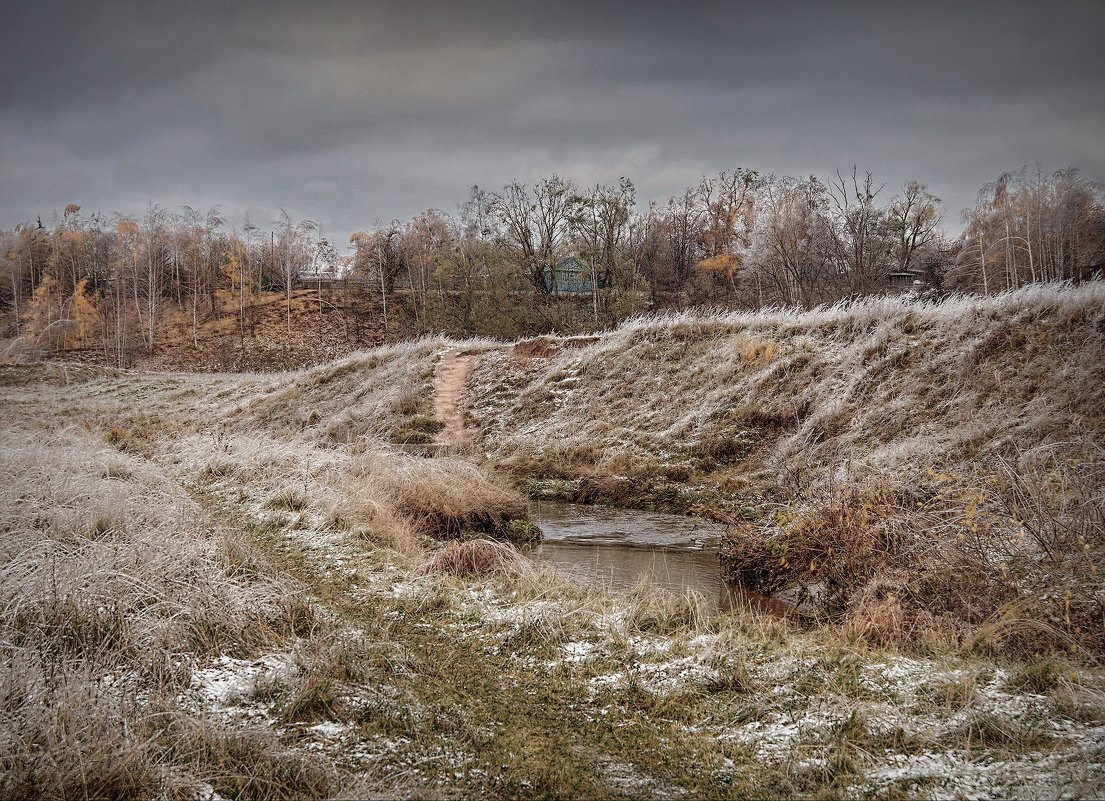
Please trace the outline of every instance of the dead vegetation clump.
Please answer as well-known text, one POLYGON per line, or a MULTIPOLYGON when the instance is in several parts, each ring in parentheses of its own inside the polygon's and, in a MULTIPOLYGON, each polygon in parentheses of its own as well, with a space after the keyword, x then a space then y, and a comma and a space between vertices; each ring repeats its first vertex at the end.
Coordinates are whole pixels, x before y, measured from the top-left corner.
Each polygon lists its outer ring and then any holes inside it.
POLYGON ((872 479, 851 484, 829 480, 807 489, 798 500, 778 506, 767 521, 735 524, 723 548, 722 561, 731 579, 767 595, 796 584, 800 593, 817 593, 820 608, 832 617, 844 613, 857 589, 866 586, 888 571, 920 556, 922 549, 920 535, 926 526, 916 526, 916 501, 899 490, 892 490, 884 480, 872 479))
POLYGON ((1089 655, 1105 655, 1105 594, 1098 567, 1105 552, 1105 469, 1100 449, 1091 444, 1059 453, 1050 448, 1021 453, 1016 461, 997 459, 990 470, 956 476, 929 471, 923 479, 893 483, 882 476, 848 482, 830 478, 810 485, 789 502, 778 505, 766 520, 734 525, 720 555, 729 578, 768 594, 786 588, 801 600, 811 598, 822 616, 846 623, 851 632, 882 642, 924 642, 942 638, 979 647, 1031 653, 1041 650, 1077 650, 1089 655))
POLYGON ((256 726, 236 727, 171 711, 151 718, 146 727, 166 763, 187 765, 202 778, 202 783, 177 775, 172 789, 177 797, 202 797, 213 789, 220 797, 261 799, 272 801, 330 797, 338 791, 342 777, 330 762, 322 756, 289 749, 273 731, 256 726))
POLYGON ((459 537, 468 532, 498 535, 507 532, 512 522, 524 519, 528 511, 525 500, 519 493, 471 463, 459 458, 420 459, 394 454, 382 459, 378 453, 374 458, 360 460, 354 466, 354 475, 365 482, 370 496, 379 499, 422 534, 441 539, 459 537))
POLYGON ((675 593, 643 580, 627 594, 625 625, 630 629, 641 633, 667 635, 675 632, 696 633, 702 631, 709 617, 709 606, 702 595, 695 592, 675 593))
POLYGON ((421 569, 422 574, 442 574, 463 577, 501 575, 512 576, 524 573, 528 567, 528 563, 511 545, 488 539, 454 540, 432 556, 421 569))

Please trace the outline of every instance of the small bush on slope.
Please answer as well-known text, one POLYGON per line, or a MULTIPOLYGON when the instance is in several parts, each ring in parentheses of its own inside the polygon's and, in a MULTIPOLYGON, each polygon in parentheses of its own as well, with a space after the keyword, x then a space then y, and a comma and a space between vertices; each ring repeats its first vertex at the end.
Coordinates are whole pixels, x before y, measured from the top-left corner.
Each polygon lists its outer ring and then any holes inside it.
MULTIPOLYGON (((870 478, 852 486, 830 479, 814 485, 758 523, 737 523, 723 547, 722 561, 731 578, 768 593, 789 585, 816 589, 823 614, 847 622, 853 630, 882 641, 909 641, 938 630, 961 641, 1031 653, 1040 649, 1075 648, 1094 654, 1105 653, 1105 596, 1098 568, 1105 556, 1105 452, 1092 446, 1044 459, 1034 467, 1016 468, 1002 460, 999 470, 966 477, 932 473, 924 481, 888 485, 887 480, 870 478)), ((1023 461, 1031 465, 1036 454, 1023 454, 1023 461)))
POLYGON ((457 576, 514 575, 524 572, 529 565, 512 546, 486 539, 464 541, 454 541, 438 552, 423 566, 422 573, 439 573, 457 576))

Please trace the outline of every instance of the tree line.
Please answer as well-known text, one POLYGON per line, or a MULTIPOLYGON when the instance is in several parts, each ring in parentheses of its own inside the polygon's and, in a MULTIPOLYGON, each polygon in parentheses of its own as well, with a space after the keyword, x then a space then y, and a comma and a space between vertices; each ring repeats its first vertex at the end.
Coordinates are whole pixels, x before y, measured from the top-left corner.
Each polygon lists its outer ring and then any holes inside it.
POLYGON ((1007 173, 983 187, 959 237, 944 232, 941 202, 922 182, 910 181, 891 194, 868 173, 799 178, 735 169, 704 178, 663 203, 640 204, 632 181, 582 186, 554 174, 531 183, 512 181, 497 192, 475 186, 454 216, 435 209, 354 234, 343 256, 312 220, 297 221, 286 214, 267 227, 228 225, 219 209, 171 211, 152 205, 140 216, 85 214, 73 204, 48 226, 40 220, 0 232, 0 323, 5 337, 20 337, 37 348, 97 348, 122 365, 137 351, 153 352, 163 337, 166 311, 187 320, 193 346, 203 324, 214 317, 234 315, 242 342, 251 334, 258 300, 265 291, 283 293, 290 333, 294 289, 339 290, 345 308, 378 307, 391 338, 433 332, 510 338, 554 330, 565 332, 603 329, 638 311, 710 305, 739 308, 779 305, 809 306, 898 288, 991 293, 1038 281, 1087 280, 1105 259, 1105 209, 1101 188, 1072 170, 1007 173), (580 280, 570 285, 560 279, 564 269, 580 280))

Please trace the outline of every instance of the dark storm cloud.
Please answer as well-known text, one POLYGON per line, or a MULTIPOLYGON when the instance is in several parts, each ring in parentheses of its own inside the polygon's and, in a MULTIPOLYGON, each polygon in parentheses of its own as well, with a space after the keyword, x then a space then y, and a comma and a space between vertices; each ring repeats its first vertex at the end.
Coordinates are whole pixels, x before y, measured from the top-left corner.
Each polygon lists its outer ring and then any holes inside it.
POLYGON ((663 199, 706 173, 739 165, 779 172, 827 174, 859 164, 893 187, 916 176, 945 198, 952 225, 982 184, 1006 170, 1039 161, 1048 169, 1079 165, 1092 178, 1105 178, 1105 51, 1098 42, 1105 16, 1099 3, 892 6, 885 3, 833 7, 775 4, 745 9, 736 4, 325 2, 59 3, 22 4, 9 14, 0 88, 0 225, 5 226, 75 201, 90 209, 138 212, 146 203, 223 205, 227 212, 272 215, 280 207, 321 219, 338 235, 431 206, 453 209, 473 182, 492 187, 556 171, 584 182, 633 177, 645 198, 663 199))

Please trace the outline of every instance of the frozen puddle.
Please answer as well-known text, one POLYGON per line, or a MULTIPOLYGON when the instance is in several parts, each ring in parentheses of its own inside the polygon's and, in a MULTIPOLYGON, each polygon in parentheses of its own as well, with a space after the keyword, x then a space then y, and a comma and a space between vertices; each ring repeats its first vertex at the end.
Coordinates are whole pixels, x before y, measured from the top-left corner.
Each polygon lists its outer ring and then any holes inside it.
POLYGON ((534 562, 553 566, 570 578, 585 583, 597 583, 615 590, 628 590, 646 582, 677 593, 692 591, 701 595, 719 612, 751 607, 757 611, 780 614, 789 608, 788 604, 723 581, 716 548, 725 529, 724 524, 688 516, 550 501, 537 501, 531 505, 531 517, 541 530, 543 539, 523 549, 534 562))

